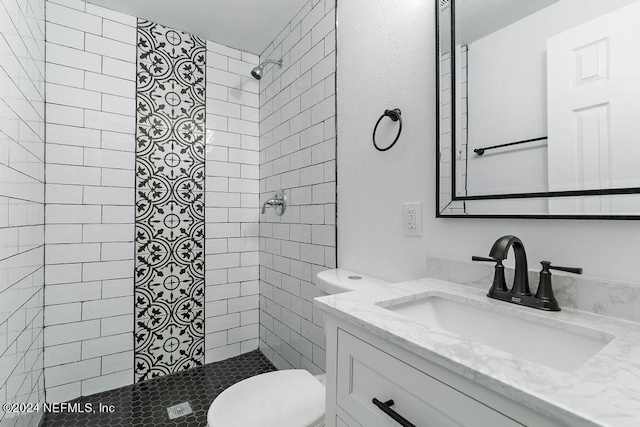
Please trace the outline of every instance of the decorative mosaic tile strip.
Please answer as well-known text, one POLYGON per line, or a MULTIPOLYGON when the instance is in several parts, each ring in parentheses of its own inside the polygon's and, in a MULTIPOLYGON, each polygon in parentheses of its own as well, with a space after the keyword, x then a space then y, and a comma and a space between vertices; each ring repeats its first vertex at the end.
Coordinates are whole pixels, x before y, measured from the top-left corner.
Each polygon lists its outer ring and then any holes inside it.
POLYGON ((135 353, 135 374, 138 381, 187 369, 204 364, 204 200, 205 164, 205 71, 206 45, 203 39, 144 20, 139 19, 137 29, 136 176, 135 353))

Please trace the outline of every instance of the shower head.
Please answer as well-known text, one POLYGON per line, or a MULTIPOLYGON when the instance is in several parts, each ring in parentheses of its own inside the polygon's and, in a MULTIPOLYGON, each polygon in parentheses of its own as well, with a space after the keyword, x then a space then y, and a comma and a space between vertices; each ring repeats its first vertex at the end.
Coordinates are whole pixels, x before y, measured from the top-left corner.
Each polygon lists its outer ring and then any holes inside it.
POLYGON ((251 71, 251 75, 256 79, 259 80, 263 77, 264 67, 268 64, 275 64, 279 66, 279 68, 281 68, 283 63, 283 60, 281 59, 277 61, 276 60, 268 59, 256 67, 251 71))

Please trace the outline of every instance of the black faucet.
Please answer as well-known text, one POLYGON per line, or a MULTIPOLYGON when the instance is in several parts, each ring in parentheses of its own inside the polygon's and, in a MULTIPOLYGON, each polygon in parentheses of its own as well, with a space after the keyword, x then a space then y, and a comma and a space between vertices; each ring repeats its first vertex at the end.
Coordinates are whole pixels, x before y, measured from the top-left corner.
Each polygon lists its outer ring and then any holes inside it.
POLYGON ((551 275, 548 269, 554 269, 582 275, 582 269, 578 268, 559 267, 553 266, 547 261, 542 262, 543 268, 540 274, 540 282, 537 293, 534 297, 530 290, 528 276, 528 269, 525 249, 521 240, 515 236, 507 235, 497 240, 492 247, 488 258, 473 256, 472 261, 488 261, 496 263, 493 283, 487 295, 491 298, 539 309, 550 311, 561 311, 553 293, 551 286, 551 275), (515 253, 515 271, 512 289, 508 289, 505 282, 503 260, 507 258, 509 250, 512 246, 515 253))
POLYGON ((511 293, 515 295, 523 295, 528 296, 532 295, 529 287, 528 272, 528 268, 526 254, 524 246, 520 239, 511 235, 506 235, 497 240, 492 247, 490 253, 489 257, 497 261, 502 261, 507 258, 509 249, 513 247, 515 255, 515 274, 514 281, 511 293))

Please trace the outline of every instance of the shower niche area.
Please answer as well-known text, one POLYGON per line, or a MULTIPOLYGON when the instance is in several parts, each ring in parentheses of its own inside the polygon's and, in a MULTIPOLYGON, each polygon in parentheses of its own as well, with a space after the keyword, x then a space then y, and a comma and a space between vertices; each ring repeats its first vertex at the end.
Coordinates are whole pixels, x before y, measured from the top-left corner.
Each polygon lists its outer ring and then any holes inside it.
MULTIPOLYGON (((305 368, 315 374, 325 370, 323 320, 311 301, 321 294, 314 282, 318 271, 336 266, 335 235, 336 196, 335 135, 335 0, 299 2, 271 39, 256 41, 254 49, 241 49, 152 19, 144 13, 126 13, 79 0, 31 0, 19 3, 0 0, 2 100, 0 104, 0 234, 4 243, 0 249, 1 299, 0 398, 5 402, 62 402, 197 367, 259 349, 279 368, 305 368), (270 208, 261 216, 259 207, 281 188, 289 198, 286 212, 280 217, 270 208)), ((38 418, 2 412, 2 425, 37 425, 38 418)))

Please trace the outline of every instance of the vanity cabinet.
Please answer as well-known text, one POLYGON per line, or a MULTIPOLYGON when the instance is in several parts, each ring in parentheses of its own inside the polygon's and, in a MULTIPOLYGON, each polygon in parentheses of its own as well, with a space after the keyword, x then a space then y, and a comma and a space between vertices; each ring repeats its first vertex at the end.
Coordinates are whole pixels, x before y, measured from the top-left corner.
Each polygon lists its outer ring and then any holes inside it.
POLYGON ((397 427, 402 426, 372 402, 375 397, 380 403, 393 400, 392 409, 417 427, 472 426, 476 427, 559 426, 559 424, 438 365, 380 338, 362 329, 328 316, 327 321, 327 407, 326 426, 331 427, 397 427))

